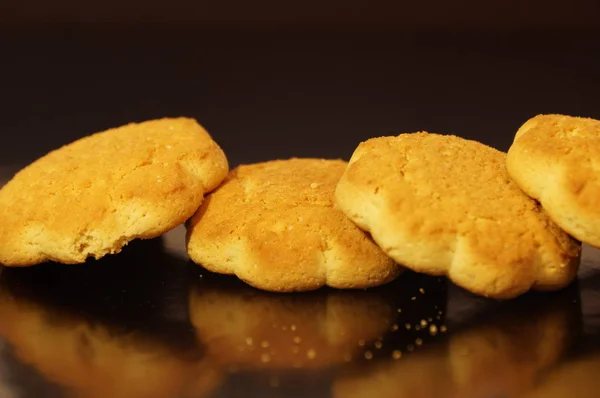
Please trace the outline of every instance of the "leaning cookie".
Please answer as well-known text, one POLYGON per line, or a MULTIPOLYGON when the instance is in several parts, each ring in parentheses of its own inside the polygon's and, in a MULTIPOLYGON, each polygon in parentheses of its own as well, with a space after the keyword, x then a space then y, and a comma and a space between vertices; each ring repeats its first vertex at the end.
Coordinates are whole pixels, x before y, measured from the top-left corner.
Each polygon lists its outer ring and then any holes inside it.
POLYGON ((538 200, 544 209, 559 226, 578 240, 600 248, 600 121, 593 119, 550 114, 552 115, 539 115, 529 120, 521 126, 507 155, 507 169, 512 178, 528 195, 538 200))
POLYGON ((97 259, 109 254, 116 253, 131 240, 154 238, 185 222, 198 209, 205 193, 215 188, 228 174, 228 162, 222 150, 195 120, 184 118, 167 118, 135 124, 130 124, 85 137, 49 153, 18 172, 0 191, 0 263, 9 266, 24 266, 38 264, 49 260, 69 264, 85 262, 90 256, 97 259))
POLYGON ((396 278, 402 270, 372 241, 368 235, 353 224, 334 204, 333 196, 336 185, 346 166, 346 162, 339 160, 309 159, 290 159, 240 166, 232 171, 221 186, 209 196, 188 224, 187 250, 191 259, 212 272, 235 275, 252 286, 265 290, 282 292, 315 290, 325 285, 337 288, 365 288, 383 284, 396 278))
POLYGON ((508 175, 505 165, 505 154, 475 141, 466 140, 458 137, 421 132, 390 137, 375 138, 361 143, 354 153, 347 169, 336 188, 336 201, 344 213, 362 228, 370 232, 380 247, 400 264, 416 271, 436 275, 446 275, 457 284, 477 294, 500 299, 512 298, 530 290, 555 290, 566 286, 575 278, 579 262, 581 246, 551 221, 535 201, 524 194, 508 175))

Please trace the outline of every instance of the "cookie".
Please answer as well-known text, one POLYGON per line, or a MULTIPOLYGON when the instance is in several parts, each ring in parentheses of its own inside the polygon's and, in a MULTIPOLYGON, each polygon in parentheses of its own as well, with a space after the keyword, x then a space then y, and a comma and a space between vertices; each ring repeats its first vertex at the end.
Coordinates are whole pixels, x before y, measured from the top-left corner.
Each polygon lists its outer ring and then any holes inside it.
POLYGON ((454 283, 476 294, 501 299, 513 298, 529 290, 553 290, 563 288, 575 278, 580 258, 581 244, 570 237, 553 222, 534 200, 525 195, 510 178, 506 170, 504 153, 477 142, 453 136, 422 132, 392 137, 374 138, 360 144, 353 154, 349 165, 337 186, 335 196, 340 209, 359 226, 370 233, 382 249, 400 264, 415 271, 435 275, 447 275, 454 283))
POLYGON ((187 252, 194 262, 215 273, 235 275, 252 286, 264 290, 282 292, 314 290, 325 285, 337 288, 366 288, 386 283, 397 277, 402 270, 381 251, 368 235, 353 224, 335 205, 333 196, 336 184, 347 166, 343 160, 303 159, 294 158, 240 166, 232 171, 221 186, 209 195, 188 224, 187 239, 187 252))
POLYGON ((135 124, 130 124, 88 136, 48 153, 20 171, 0 190, 0 263, 9 266, 24 266, 37 264, 50 260, 68 264, 81 263, 91 257, 98 259, 105 255, 119 252, 124 245, 136 238, 145 239, 157 237, 184 222, 198 209, 205 193, 215 188, 227 176, 228 164, 224 153, 208 134, 195 120, 186 118, 166 118, 135 124))
POLYGON ((600 120, 551 114, 533 117, 521 126, 517 132, 513 143, 508 152, 507 159, 507 168, 510 175, 519 186, 530 196, 539 201, 544 209, 561 228, 580 241, 600 248, 600 120))

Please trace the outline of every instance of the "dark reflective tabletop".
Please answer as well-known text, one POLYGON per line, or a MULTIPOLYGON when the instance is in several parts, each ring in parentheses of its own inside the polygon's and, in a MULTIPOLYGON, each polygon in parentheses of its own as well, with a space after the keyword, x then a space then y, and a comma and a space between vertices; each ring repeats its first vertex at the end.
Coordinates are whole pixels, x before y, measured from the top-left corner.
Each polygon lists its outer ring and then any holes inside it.
POLYGON ((258 291, 231 277, 210 274, 186 260, 182 248, 183 228, 178 228, 160 239, 133 242, 120 254, 79 266, 48 264, 22 269, 4 268, 0 277, 1 397, 183 397, 373 397, 561 397, 575 389, 583 396, 595 396, 600 362, 600 251, 586 247, 579 280, 563 291, 554 293, 529 293, 515 300, 499 302, 476 297, 448 283, 445 279, 408 273, 389 285, 363 291, 322 290, 298 294, 277 294, 258 291))

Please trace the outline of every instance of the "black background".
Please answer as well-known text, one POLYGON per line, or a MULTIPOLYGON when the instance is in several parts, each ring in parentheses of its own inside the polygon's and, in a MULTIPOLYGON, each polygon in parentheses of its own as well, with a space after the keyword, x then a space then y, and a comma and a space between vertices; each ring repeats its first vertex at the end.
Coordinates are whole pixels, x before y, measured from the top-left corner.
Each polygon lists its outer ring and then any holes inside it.
POLYGON ((3 2, 0 11, 0 75, 2 79, 0 164, 18 167, 60 145, 87 134, 130 122, 166 116, 192 116, 205 126, 226 151, 232 164, 296 156, 349 157, 359 141, 369 137, 424 130, 473 138, 506 151, 516 130, 526 119, 540 113, 561 113, 600 118, 600 31, 598 2, 591 0, 564 2, 554 0, 485 2, 466 0, 449 2, 359 1, 298 2, 254 1, 122 1, 82 2, 72 0, 3 2))

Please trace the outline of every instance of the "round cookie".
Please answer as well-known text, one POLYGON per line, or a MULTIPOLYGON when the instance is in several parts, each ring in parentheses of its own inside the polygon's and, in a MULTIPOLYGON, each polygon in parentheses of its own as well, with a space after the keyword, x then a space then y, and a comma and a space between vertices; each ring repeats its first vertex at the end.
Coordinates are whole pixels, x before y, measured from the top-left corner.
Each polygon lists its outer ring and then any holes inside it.
POLYGON ((507 169, 512 178, 528 195, 538 200, 544 209, 559 226, 578 240, 600 248, 600 121, 592 119, 550 114, 537 116, 529 120, 521 126, 507 155, 507 169))
POLYGON ((198 211, 188 223, 187 250, 191 259, 210 271, 223 274, 234 274, 247 283, 259 289, 282 292, 314 290, 325 285, 337 288, 365 288, 387 283, 399 275, 401 269, 381 251, 368 235, 353 224, 334 204, 334 189, 347 164, 343 160, 302 159, 294 158, 240 166, 232 171, 221 186, 208 196, 198 211))
POLYGON ((9 266, 27 266, 50 260, 70 264, 83 262, 90 257, 98 259, 107 254, 117 253, 130 241, 137 238, 145 239, 157 237, 184 222, 198 209, 205 193, 215 188, 227 176, 228 164, 224 153, 208 134, 195 120, 186 118, 167 118, 135 124, 130 124, 88 136, 48 153, 20 171, 0 190, 0 263, 9 266))
POLYGON ((336 201, 343 212, 360 227, 370 232, 381 248, 400 264, 415 271, 435 275, 446 275, 455 283, 476 294, 501 299, 516 297, 530 289, 543 290, 559 289, 567 285, 575 278, 580 258, 581 246, 551 221, 534 200, 525 195, 509 177, 505 165, 505 154, 480 143, 452 136, 422 132, 392 137, 374 138, 360 144, 354 153, 347 168, 336 189, 336 201))

